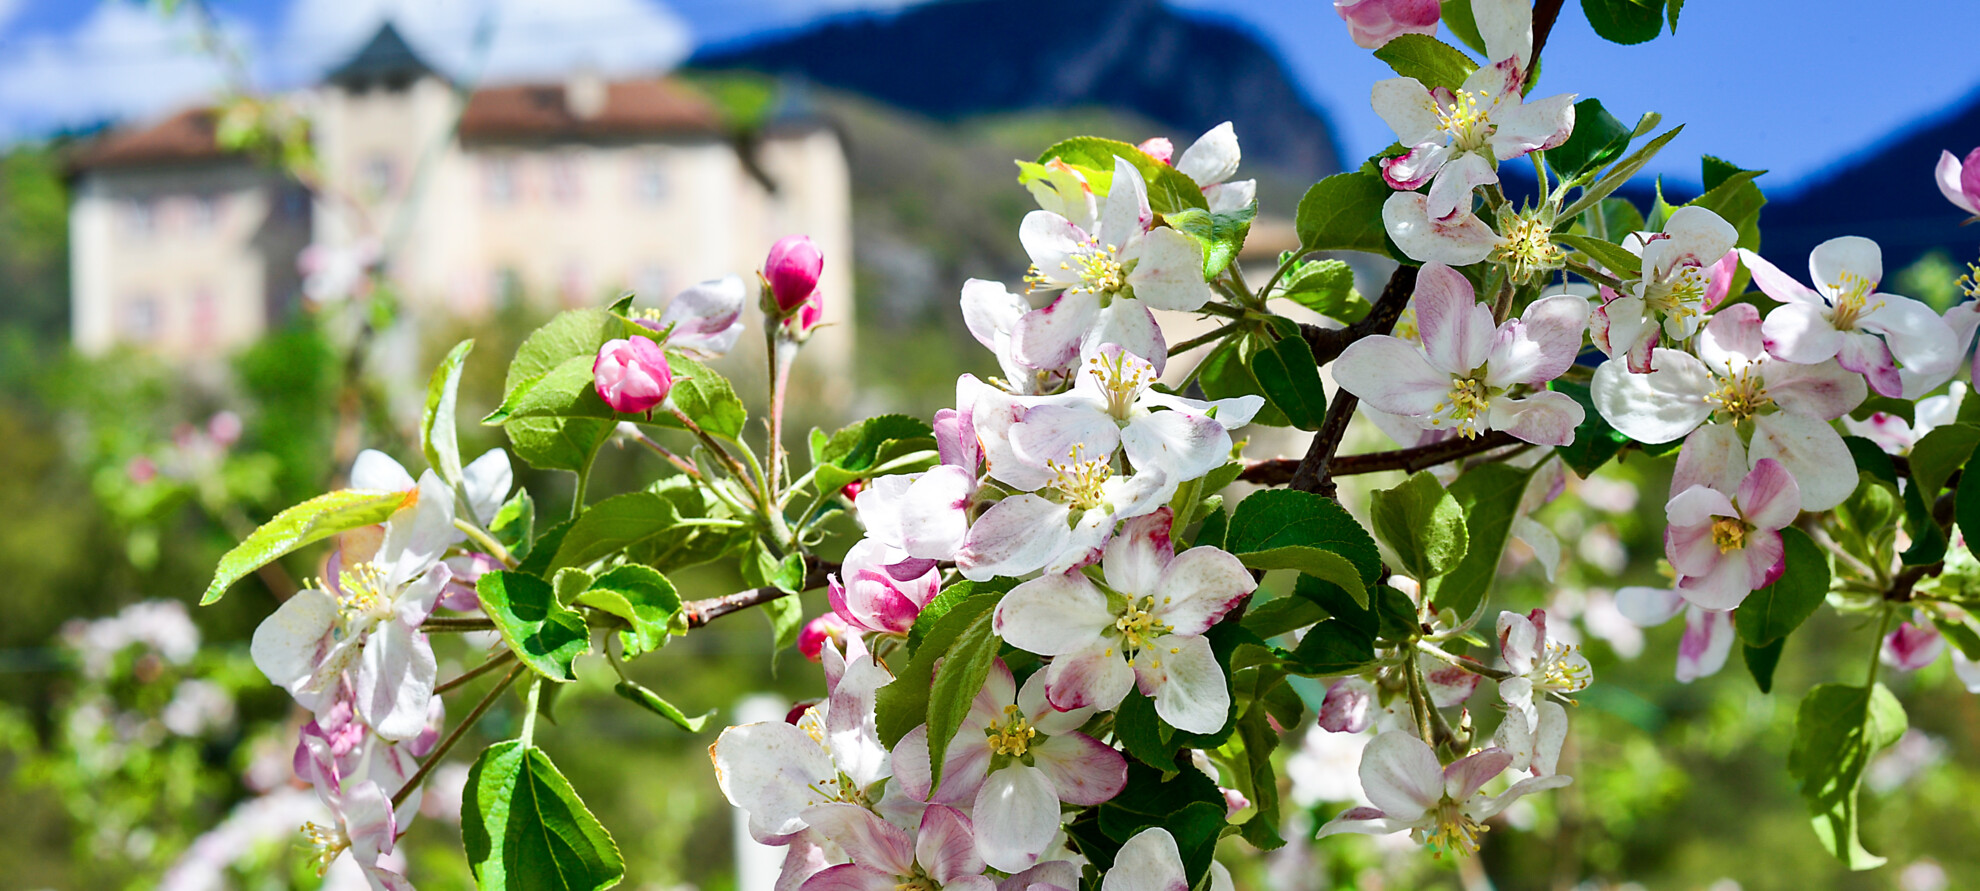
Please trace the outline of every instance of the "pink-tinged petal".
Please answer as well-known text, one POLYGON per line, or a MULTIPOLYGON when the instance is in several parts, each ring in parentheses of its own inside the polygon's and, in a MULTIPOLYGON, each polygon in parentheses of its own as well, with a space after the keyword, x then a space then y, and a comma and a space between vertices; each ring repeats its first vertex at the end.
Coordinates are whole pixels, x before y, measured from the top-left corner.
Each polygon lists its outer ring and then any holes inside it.
POLYGON ((956 558, 957 566, 964 577, 973 581, 985 581, 996 576, 1017 577, 1040 568, 1061 551, 1070 534, 1068 508, 1035 495, 1021 494, 1006 498, 986 510, 971 527, 956 558))
MULTIPOLYGON (((1002 659, 995 659, 982 687, 973 701, 970 716, 975 718, 981 715, 981 721, 974 726, 985 727, 1002 719, 1004 707, 1016 701, 1017 687, 1013 673, 1002 659)), ((969 721, 964 726, 971 726, 969 721)))
POLYGON ((1343 833, 1385 835, 1412 828, 1411 821, 1389 817, 1379 809, 1371 807, 1356 807, 1343 812, 1321 827, 1316 834, 1316 839, 1343 833))
POLYGON ((1705 486, 1723 493, 1737 491, 1749 467, 1745 449, 1734 426, 1729 424, 1705 424, 1687 437, 1679 453, 1673 473, 1670 491, 1673 496, 1695 486, 1705 486))
POLYGON ((1466 756, 1443 768, 1443 788, 1445 795, 1456 801, 1466 801, 1484 785, 1504 772, 1513 760, 1512 754, 1496 748, 1488 748, 1466 756))
POLYGON ((1551 701, 1544 701, 1537 704, 1539 719, 1534 733, 1533 746, 1528 767, 1536 777, 1554 774, 1557 770, 1560 752, 1567 733, 1568 721, 1565 709, 1561 704, 1551 701))
POLYGON ((1551 149, 1566 141, 1574 129, 1576 94, 1561 94, 1524 103, 1495 115, 1496 130, 1489 140, 1495 155, 1501 162, 1517 158, 1536 150, 1551 149))
POLYGON ((1454 155, 1454 151, 1446 144, 1434 141, 1417 144, 1401 156, 1377 159, 1385 182, 1393 188, 1400 190, 1414 190, 1433 180, 1435 176, 1454 155))
POLYGON ((1906 621, 1901 623, 1884 638, 1880 657, 1884 663, 1898 669, 1909 671, 1920 669, 1932 663, 1946 648, 1945 640, 1935 628, 1906 621))
POLYGON ((1773 583, 1784 573, 1785 567, 1784 541, 1776 530, 1753 530, 1748 533, 1745 546, 1739 553, 1747 569, 1748 583, 1752 589, 1757 590, 1773 583))
POLYGON ((1072 732, 1052 736, 1041 745, 1031 749, 1035 764, 1052 782, 1059 801, 1090 807, 1110 800, 1124 788, 1127 775, 1126 761, 1118 751, 1082 733, 1072 732))
POLYGON ((1444 792, 1443 769, 1435 753, 1428 745, 1406 731, 1390 730, 1377 735, 1364 750, 1358 771, 1367 798, 1387 816, 1406 821, 1414 820, 1437 805, 1444 792))
POLYGON ((391 740, 404 740, 419 735, 425 728, 437 675, 437 663, 426 635, 397 622, 387 621, 374 631, 364 647, 355 680, 357 711, 379 736, 391 740))
POLYGON ((965 325, 975 339, 985 348, 995 350, 999 348, 998 341, 1012 331, 1020 317, 1032 309, 1021 296, 1010 292, 1001 282, 972 278, 965 281, 961 290, 960 305, 965 325))
POLYGON ((943 773, 939 787, 933 787, 925 725, 918 725, 897 743, 890 759, 891 770, 902 791, 914 800, 938 804, 967 806, 971 802, 987 777, 990 759, 988 747, 982 743, 980 724, 961 728, 945 751, 943 773))
POLYGON ((1143 830, 1128 840, 1116 854, 1113 867, 1102 879, 1101 891, 1188 891, 1189 886, 1180 851, 1173 837, 1165 828, 1152 827, 1143 830))
POLYGON ((895 891, 903 876, 890 875, 853 863, 846 863, 826 868, 807 879, 798 891, 895 891))
POLYGON ((978 851, 989 866, 1007 872, 1014 872, 1033 866, 1050 845, 1059 828, 1060 808, 1051 780, 1040 769, 1020 763, 1014 763, 991 774, 976 798, 973 810, 978 851))
POLYGON ((1637 586, 1628 586, 1615 591, 1614 602, 1617 610, 1629 621, 1643 628, 1662 624, 1674 617, 1686 605, 1681 596, 1674 590, 1637 586))
MULTIPOLYGON (((1681 265, 1701 267, 1722 262, 1735 250, 1738 232, 1716 212, 1704 207, 1686 206, 1676 210, 1663 226, 1662 233, 1668 237, 1651 242, 1644 250, 1644 259, 1661 274, 1667 274, 1681 265)), ((1738 258, 1734 255, 1729 262, 1736 263, 1738 258)))
POLYGON ((1412 303, 1423 348, 1433 366, 1440 371, 1456 374, 1469 372, 1488 360, 1496 334, 1489 308, 1478 304, 1472 284, 1460 273, 1445 264, 1427 263, 1419 272, 1412 303))
POLYGON ((1736 636, 1731 612, 1708 610, 1689 605, 1686 609, 1686 621, 1676 661, 1676 679, 1681 683, 1689 683, 1695 679, 1714 675, 1724 666, 1736 636))
POLYGON ((915 842, 916 860, 923 869, 939 882, 947 883, 969 876, 981 876, 985 865, 975 850, 974 831, 969 818, 953 808, 938 805, 929 807, 924 813, 915 842))
POLYGON ((1677 584, 1677 591, 1691 604, 1710 610, 1724 610, 1736 608, 1754 589, 1748 562, 1740 552, 1718 554, 1714 548, 1716 562, 1704 573, 1697 575, 1682 575, 1677 584))
POLYGON ((1053 707, 1049 700, 1047 678, 1048 672, 1040 671, 1032 674, 1019 691, 1017 701, 1020 711, 1038 732, 1051 736, 1073 732, 1083 725, 1092 715, 1092 709, 1084 708, 1062 711, 1053 707))
POLYGON ((1799 487, 1792 475, 1777 460, 1763 459, 1755 462, 1753 470, 1744 478, 1738 489, 1737 502, 1746 521, 1763 530, 1777 530, 1794 521, 1800 510, 1800 498, 1799 487))
MULTIPOLYGON (((1948 151, 1942 150, 1940 158, 1935 168, 1935 182, 1945 198, 1957 207, 1969 214, 1980 214, 1980 202, 1976 202, 1975 196, 1980 196, 1980 182, 1976 181, 1972 196, 1968 194, 1964 184, 1965 176, 1964 168, 1959 159, 1948 151)), ((1975 170, 1974 177, 1980 181, 1980 170, 1975 170)))
POLYGON ((1176 480, 1199 478, 1223 465, 1230 457, 1232 441, 1223 422, 1195 412, 1168 410, 1137 416, 1124 429, 1118 428, 1123 450, 1132 466, 1136 468, 1160 467, 1176 480))
POLYGON ((1529 6, 1521 0, 1475 0, 1472 4, 1474 19, 1486 48, 1487 59, 1495 61, 1517 58, 1522 66, 1531 59, 1533 41, 1532 28, 1532 12, 1529 6))
POLYGON ((1406 33, 1434 35, 1442 6, 1435 0, 1335 0, 1335 10, 1348 25, 1350 35, 1356 44, 1366 49, 1377 49, 1396 37, 1406 33))
POLYGON ((1146 184, 1138 169, 1126 157, 1115 157, 1111 188, 1103 206, 1099 230, 1093 233, 1101 242, 1123 247, 1139 235, 1148 231, 1154 217, 1147 197, 1146 184))
POLYGON ((1168 563, 1153 588, 1138 592, 1154 598, 1151 611, 1177 635, 1198 635, 1207 631, 1255 590, 1257 583, 1238 558, 1220 549, 1205 547, 1185 551, 1168 563))
POLYGON ((1673 441, 1690 433, 1710 416, 1713 406, 1703 398, 1716 387, 1704 364, 1688 353, 1660 348, 1653 351, 1654 372, 1644 374, 1632 373, 1624 363, 1611 359, 1597 368, 1592 383, 1592 398, 1600 414, 1616 429, 1636 441, 1653 444, 1673 441))
POLYGON ((1083 575, 1071 573, 1042 576, 1018 585, 1005 595, 996 608, 993 620, 995 632, 1011 645, 1040 655, 1055 656, 1087 648, 1099 641, 1101 632, 1111 627, 1116 617, 1109 608, 1105 596, 1083 575))
POLYGON ((1520 798, 1526 795, 1567 786, 1572 783, 1572 778, 1564 775, 1554 775, 1532 777, 1518 781, 1498 796, 1466 808, 1466 812, 1475 820, 1482 822, 1496 816, 1520 798))
POLYGON ((974 471, 943 463, 927 471, 906 490, 900 513, 903 549, 911 557, 934 560, 950 560, 961 547, 968 531, 968 512, 976 487, 974 471))
POLYGON ((1134 671, 1144 691, 1153 697, 1156 713, 1174 728, 1190 732, 1208 734, 1220 731, 1228 720, 1231 703, 1229 687, 1207 639, 1199 636, 1165 635, 1149 642, 1149 647, 1137 657, 1134 671))
POLYGON ((1658 339, 1658 329, 1645 314, 1643 298, 1633 296, 1617 296, 1615 292, 1603 287, 1604 302, 1591 311, 1588 321, 1590 340, 1605 354, 1613 358, 1623 358, 1626 354, 1638 360, 1630 363, 1631 370, 1641 373, 1649 372, 1649 351, 1658 339))
POLYGON ((1841 335, 1840 349, 1835 357, 1838 365, 1845 369, 1862 374, 1872 390, 1893 398, 1901 396, 1904 388, 1903 380, 1884 341, 1867 333, 1855 332, 1841 335))
POLYGON ((1107 710, 1117 706, 1135 682, 1135 675, 1116 646, 1105 640, 1086 648, 1056 657, 1047 669, 1047 697, 1052 707, 1061 711, 1071 711, 1084 708, 1107 710))
POLYGON ((1426 671, 1426 692, 1434 705, 1440 708, 1454 707, 1469 700, 1481 680, 1480 676, 1455 666, 1441 665, 1426 671))
POLYGON ((376 867, 380 855, 393 850, 397 832, 395 814, 383 788, 376 781, 364 781, 343 787, 340 805, 343 828, 350 843, 350 850, 354 858, 365 867, 376 867))
POLYGON ((1762 366, 1762 373, 1768 394, 1784 412, 1827 421, 1841 417, 1856 408, 1869 395, 1863 377, 1830 361, 1814 365, 1798 365, 1782 363, 1768 363, 1762 366))
POLYGON ((1810 270, 1815 287, 1826 296, 1832 298, 1851 289, 1845 282, 1846 275, 1858 282, 1867 281, 1873 284, 1882 281, 1883 271, 1880 249, 1874 241, 1858 236, 1842 236, 1818 244, 1810 256, 1810 270))
POLYGON ((1427 361, 1421 348, 1407 341, 1384 335, 1375 335, 1356 341, 1349 345, 1331 369, 1339 386, 1375 408, 1406 417, 1422 417, 1431 414, 1448 396, 1453 383, 1451 375, 1434 367, 1427 361))
POLYGON ((1539 391, 1523 398, 1511 399, 1502 397, 1491 401, 1489 425, 1524 441, 1540 445, 1563 446, 1573 443, 1575 429, 1585 420, 1585 411, 1579 403, 1566 394, 1552 391, 1539 391))
POLYGON ((1702 303, 1703 310, 1707 312, 1715 310, 1730 294, 1731 284, 1739 268, 1739 254, 1733 250, 1729 250, 1713 263, 1708 274, 1706 288, 1702 303))
POLYGON ((1688 526, 1670 525, 1665 530, 1665 547, 1666 557, 1680 576, 1703 576, 1716 571, 1724 559, 1712 537, 1710 524, 1688 526))
POLYGON ((283 603, 258 626, 251 641, 250 654, 253 662, 271 682, 293 692, 303 688, 316 673, 328 648, 331 632, 341 614, 336 598, 321 590, 304 589, 283 603))
MULTIPOLYGON (((1371 90, 1371 104, 1374 110, 1396 133, 1400 144, 1424 149, 1430 140, 1439 136, 1438 112, 1430 90, 1416 79, 1409 76, 1376 81, 1371 90)), ((1419 186, 1436 170, 1432 169, 1422 173, 1415 185, 1419 186)))
POLYGON ((1321 729, 1330 732, 1358 733, 1368 728, 1375 699, 1375 689, 1368 680, 1358 677, 1350 677, 1335 681, 1329 688, 1317 713, 1317 726, 1321 729))
POLYGON ((1502 658, 1514 675, 1526 675, 1532 671, 1545 646, 1545 631, 1534 624, 1528 616, 1509 611, 1502 611, 1496 621, 1496 635, 1499 642, 1502 658))
POLYGON ((1087 357, 1101 355, 1106 345, 1112 345, 1129 354, 1146 358, 1158 375, 1165 369, 1168 351, 1165 339, 1147 303, 1142 300, 1116 300, 1100 310, 1096 321, 1080 342, 1080 356, 1087 357))
POLYGON ((1106 547, 1103 568, 1107 584, 1116 590, 1135 597, 1153 593, 1164 569, 1174 557, 1174 548, 1171 540, 1173 513, 1165 506, 1157 511, 1127 521, 1106 547))
POLYGON ((1722 373, 1729 366, 1736 371, 1766 355, 1765 328, 1755 307, 1750 304, 1736 304, 1716 313, 1704 327, 1700 338, 1698 356, 1705 364, 1716 372, 1722 373))
POLYGON ((831 803, 812 808, 804 812, 804 819, 816 831, 839 845, 854 863, 885 874, 899 876, 912 875, 915 863, 915 840, 904 830, 887 822, 866 808, 854 804, 831 803))
POLYGON ((1799 486, 1802 511, 1823 511, 1839 505, 1854 491, 1858 481, 1852 472, 1853 460, 1839 433, 1826 422, 1786 412, 1755 417, 1755 428, 1747 457, 1755 463, 1770 458, 1780 462, 1794 478, 1799 486))
MULTIPOLYGON (((1501 58, 1475 70, 1466 78, 1459 89, 1483 98, 1481 102, 1491 109, 1494 122, 1497 114, 1511 109, 1516 106, 1524 80, 1524 73, 1520 61, 1510 58, 1501 58)), ((1439 91, 1439 99, 1448 102, 1450 95, 1448 91, 1439 91)))
POLYGON ((1434 262, 1466 267, 1485 260, 1499 244, 1500 238, 1490 225, 1473 213, 1459 212, 1448 218, 1436 218, 1429 215, 1426 196, 1413 192, 1397 192, 1384 202, 1383 215, 1386 231, 1408 257, 1426 263, 1434 262))
POLYGON ((1971 203, 1980 204, 1980 147, 1968 152, 1961 165, 1960 180, 1961 189, 1971 203))
POLYGON ((836 774, 836 769, 824 749, 803 730, 781 721, 734 726, 724 730, 710 751, 718 785, 731 803, 748 811, 751 834, 759 841, 789 835, 807 826, 800 814, 810 806, 820 803, 811 787, 836 774))
POLYGON ((1171 227, 1164 226, 1150 231, 1124 248, 1121 258, 1123 263, 1133 263, 1134 267, 1127 280, 1136 298, 1156 310, 1193 311, 1209 301, 1212 292, 1203 276, 1203 253, 1199 243, 1171 227))
POLYGON ((1687 527, 1708 525, 1717 517, 1739 517, 1739 512, 1727 494, 1704 486, 1694 486, 1671 498, 1666 507, 1667 520, 1671 526, 1687 527))
POLYGON ((1819 308, 1827 306, 1827 302, 1822 295, 1802 284, 1770 262, 1753 251, 1742 248, 1738 250, 1742 261, 1751 273, 1755 284, 1763 293, 1777 301, 1786 304, 1803 304, 1819 308))
POLYGON ((1590 314, 1587 301, 1580 296, 1563 294, 1539 299, 1529 306, 1519 319, 1500 328, 1490 355, 1488 383, 1496 387, 1517 383, 1539 386, 1558 377, 1574 364, 1590 314))
POLYGON ((1094 327, 1100 312, 1099 301, 1092 293, 1064 293, 1043 308, 1026 312, 1018 318, 1011 332, 1011 347, 1018 360, 1035 368, 1051 369, 1067 366, 1076 360, 1081 342, 1086 333, 1094 327))
POLYGON ((1020 460, 1038 466, 1047 466, 1047 462, 1065 463, 1077 454, 1079 460, 1103 459, 1112 454, 1118 444, 1121 430, 1115 421, 1100 407, 1082 400, 1036 405, 1030 408, 1022 420, 1011 427, 1008 435, 1013 451, 1020 460))
POLYGON ((1771 311, 1762 326, 1766 351, 1779 360, 1801 364, 1813 364, 1833 358, 1843 346, 1844 335, 1832 326, 1825 310, 1806 304, 1786 304, 1771 311))
POLYGON ((721 356, 733 348, 745 327, 741 315, 746 296, 742 278, 732 275, 720 279, 701 282, 687 288, 670 301, 656 323, 662 331, 672 326, 667 346, 705 357, 721 356))
POLYGON ((1942 317, 1921 302, 1894 294, 1877 293, 1868 298, 1873 308, 1861 317, 1860 328, 1883 335, 1891 355, 1907 369, 1923 374, 1943 373, 1955 368, 1962 357, 1962 343, 1942 317))
POLYGON ((1438 219, 1447 218, 1458 212, 1472 212, 1476 188, 1498 182, 1498 175, 1490 161, 1480 154, 1468 152, 1457 156, 1443 166, 1432 180, 1426 207, 1430 217, 1438 219))

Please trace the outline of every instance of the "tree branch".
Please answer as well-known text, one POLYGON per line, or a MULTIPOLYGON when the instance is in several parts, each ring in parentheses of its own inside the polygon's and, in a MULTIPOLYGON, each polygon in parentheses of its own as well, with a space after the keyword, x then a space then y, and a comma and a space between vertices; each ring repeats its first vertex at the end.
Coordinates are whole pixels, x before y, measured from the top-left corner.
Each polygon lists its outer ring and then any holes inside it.
MULTIPOLYGON (((1317 365, 1332 362, 1352 342, 1371 335, 1386 335, 1392 330, 1414 291, 1418 273, 1416 266, 1400 265, 1391 276, 1380 297, 1367 316, 1360 321, 1343 329, 1302 328, 1317 365)), ((1290 481, 1291 488, 1332 496, 1330 464, 1358 404, 1358 398, 1344 390, 1339 390, 1328 410, 1320 430, 1316 433, 1305 456, 1299 463, 1290 481)))
POLYGON ((1534 7, 1533 20, 1533 41, 1532 58, 1526 61, 1526 66, 1530 71, 1537 62, 1564 4, 1564 0, 1537 0, 1534 7))
MULTIPOLYGON (((692 601, 683 604, 683 612, 689 628, 698 628, 721 616, 762 605, 789 595, 789 593, 773 586, 765 586, 718 597, 692 601)), ((839 571, 839 564, 826 562, 807 557, 808 571, 800 590, 810 590, 824 585, 828 574, 839 571)))
MULTIPOLYGON (((1501 431, 1492 430, 1474 438, 1459 438, 1416 447, 1335 457, 1330 461, 1329 472, 1334 477, 1399 470, 1409 473, 1509 446, 1523 445, 1521 441, 1501 431)), ((1263 485, 1281 485, 1292 481, 1300 460, 1281 458, 1258 461, 1245 468, 1237 480, 1263 485)))

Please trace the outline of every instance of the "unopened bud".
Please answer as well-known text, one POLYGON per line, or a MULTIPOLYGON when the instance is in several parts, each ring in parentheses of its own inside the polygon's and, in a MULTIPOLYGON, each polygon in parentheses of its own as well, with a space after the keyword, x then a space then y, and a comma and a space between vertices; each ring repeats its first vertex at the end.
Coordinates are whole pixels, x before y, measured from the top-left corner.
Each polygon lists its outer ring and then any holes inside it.
POLYGON ((821 294, 815 292, 801 304, 796 311, 785 317, 781 323, 785 336, 789 339, 801 342, 809 338, 813 330, 818 326, 823 314, 823 302, 821 294))
POLYGON ((844 619, 833 612, 826 612, 807 622, 800 631, 797 642, 798 649, 804 658, 815 663, 821 661, 823 648, 829 643, 835 647, 842 646, 851 629, 844 619))
POLYGON ((602 400, 617 412, 632 414, 645 413, 664 402, 673 385, 673 375, 664 351, 651 340, 644 337, 610 340, 600 348, 593 368, 595 389, 602 400))
POLYGON ((779 240, 772 247, 766 259, 763 275, 777 306, 785 315, 794 312, 815 292, 823 264, 823 255, 808 236, 792 235, 779 240))
POLYGON ((1153 137, 1139 144, 1138 149, 1155 160, 1167 165, 1171 164, 1174 153, 1173 143, 1165 137, 1153 137))

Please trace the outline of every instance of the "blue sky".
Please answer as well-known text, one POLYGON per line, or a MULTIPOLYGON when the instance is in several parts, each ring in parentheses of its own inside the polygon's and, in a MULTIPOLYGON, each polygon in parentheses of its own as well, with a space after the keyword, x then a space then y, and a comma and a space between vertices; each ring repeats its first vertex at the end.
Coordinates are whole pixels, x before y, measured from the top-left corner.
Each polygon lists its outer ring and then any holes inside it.
MULTIPOLYGON (((1594 36, 1572 2, 1548 47, 1542 93, 1569 92, 1598 97, 1620 117, 1654 109, 1689 128, 1652 169, 1681 180, 1694 178, 1698 153, 1715 153, 1744 166, 1769 168, 1774 188, 1806 181, 1822 170, 1956 104, 1980 87, 1980 64, 1970 52, 1972 34, 1980 33, 1980 5, 1968 0, 1898 0, 1878 8, 1832 0, 1691 0, 1676 34, 1638 47, 1615 47, 1594 36), (1875 15, 1871 8, 1902 9, 1903 15, 1875 15)), ((893 10, 917 0, 213 0, 230 38, 243 48, 259 84, 278 87, 306 83, 391 14, 439 64, 493 80, 538 78, 580 63, 611 72, 643 71, 675 63, 698 45, 748 39, 838 13, 893 10), (475 50, 477 34, 490 35, 484 50, 475 50)), ((0 140, 31 136, 57 126, 111 117, 152 115, 198 99, 218 83, 218 70, 196 50, 194 29, 185 21, 163 21, 133 0, 0 0, 0 140)), ((1287 61, 1300 83, 1333 120, 1349 156, 1366 155, 1393 138, 1367 105, 1367 86, 1390 72, 1350 42, 1327 0, 1168 0, 1176 7, 1250 28, 1287 61)))

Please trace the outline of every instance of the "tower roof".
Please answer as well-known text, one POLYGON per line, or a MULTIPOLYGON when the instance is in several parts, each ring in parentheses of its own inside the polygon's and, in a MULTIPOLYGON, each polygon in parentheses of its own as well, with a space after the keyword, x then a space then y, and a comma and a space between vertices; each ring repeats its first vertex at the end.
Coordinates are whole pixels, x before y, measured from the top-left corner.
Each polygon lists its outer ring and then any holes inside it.
POLYGON ((326 82, 354 90, 381 84, 391 88, 401 88, 424 75, 440 76, 438 72, 421 58, 406 41, 391 22, 387 21, 356 54, 326 75, 326 82))

